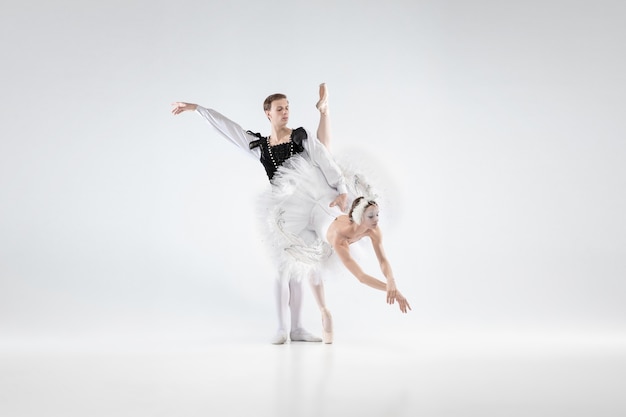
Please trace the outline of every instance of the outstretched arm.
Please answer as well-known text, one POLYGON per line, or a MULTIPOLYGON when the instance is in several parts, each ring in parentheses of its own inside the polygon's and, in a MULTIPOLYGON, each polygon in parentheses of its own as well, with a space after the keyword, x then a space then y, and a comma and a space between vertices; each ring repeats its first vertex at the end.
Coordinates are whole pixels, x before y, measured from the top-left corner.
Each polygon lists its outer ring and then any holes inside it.
POLYGON ((344 241, 333 246, 337 254, 344 265, 360 282, 373 288, 384 291, 386 290, 386 284, 382 281, 365 273, 357 262, 352 257, 350 253, 348 243, 344 241))
POLYGON ((198 105, 194 103, 179 102, 175 102, 171 104, 172 106, 172 111, 171 109, 172 114, 177 115, 182 113, 186 111, 195 111, 198 106, 198 105))
POLYGON ((382 272, 387 281, 386 289, 387 293, 387 303, 393 303, 396 299, 404 313, 406 312, 406 308, 411 309, 407 301, 404 297, 397 289, 391 266, 386 256, 382 242, 382 232, 379 226, 373 229, 372 229, 369 235, 371 241, 382 272))
POLYGON ((208 122, 224 137, 232 143, 256 159, 260 158, 260 152, 259 148, 249 149, 249 143, 256 138, 250 135, 239 125, 218 112, 212 109, 205 108, 197 104, 181 102, 174 102, 172 105, 172 114, 177 115, 187 111, 194 111, 201 115, 208 122))
MULTIPOLYGON (((333 245, 335 251, 346 268, 362 283, 376 289, 383 291, 388 291, 388 284, 364 272, 351 255, 349 249, 349 244, 344 240, 333 245)), ((394 297, 390 298, 387 294, 387 303, 392 304, 397 300, 401 311, 404 313, 411 309, 407 301, 400 292, 395 289, 395 282, 394 285, 394 297)))
POLYGON ((380 266, 381 270, 387 281, 387 286, 386 286, 388 302, 392 302, 396 297, 397 290, 395 280, 391 266, 386 256, 382 242, 382 233, 379 227, 371 230, 369 236, 375 253, 380 266))

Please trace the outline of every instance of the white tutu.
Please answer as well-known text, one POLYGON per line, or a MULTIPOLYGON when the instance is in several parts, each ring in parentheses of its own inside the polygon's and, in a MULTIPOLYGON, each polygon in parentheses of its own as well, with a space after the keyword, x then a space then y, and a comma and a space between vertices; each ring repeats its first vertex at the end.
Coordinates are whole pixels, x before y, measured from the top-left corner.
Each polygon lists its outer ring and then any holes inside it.
MULTIPOLYGON (((260 197, 261 213, 270 249, 283 274, 280 279, 301 279, 308 276, 315 280, 320 279, 320 272, 332 264, 333 250, 326 240, 326 232, 331 222, 342 213, 339 208, 328 206, 337 197, 337 191, 328 184, 322 172, 302 155, 295 155, 285 162, 277 171, 272 181, 273 186, 260 197)), ((361 196, 376 198, 376 194, 363 175, 343 164, 342 169, 348 190, 348 204, 350 205, 355 198, 361 196)))

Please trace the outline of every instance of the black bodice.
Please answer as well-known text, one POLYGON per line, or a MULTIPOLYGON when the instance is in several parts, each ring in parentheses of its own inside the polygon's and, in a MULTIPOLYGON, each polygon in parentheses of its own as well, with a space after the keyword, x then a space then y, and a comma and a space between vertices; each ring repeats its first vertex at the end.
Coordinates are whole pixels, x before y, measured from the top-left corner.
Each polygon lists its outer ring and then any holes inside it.
POLYGON ((261 152, 260 161, 263 165, 269 180, 271 181, 279 167, 292 156, 303 151, 304 147, 302 146, 303 140, 307 139, 306 131, 301 127, 293 130, 289 142, 287 142, 273 146, 269 146, 269 138, 261 136, 260 134, 249 131, 246 132, 259 138, 259 139, 249 142, 250 150, 260 146, 261 152))

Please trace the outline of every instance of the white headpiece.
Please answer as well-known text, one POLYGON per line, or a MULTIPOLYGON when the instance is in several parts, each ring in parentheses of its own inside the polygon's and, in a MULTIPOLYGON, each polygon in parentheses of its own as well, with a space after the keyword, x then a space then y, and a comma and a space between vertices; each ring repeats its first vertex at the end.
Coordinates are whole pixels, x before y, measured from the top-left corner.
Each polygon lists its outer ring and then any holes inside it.
POLYGON ((351 218, 357 225, 361 225, 362 218, 364 211, 366 208, 374 200, 370 200, 364 197, 362 197, 360 201, 357 204, 352 211, 352 214, 351 218))

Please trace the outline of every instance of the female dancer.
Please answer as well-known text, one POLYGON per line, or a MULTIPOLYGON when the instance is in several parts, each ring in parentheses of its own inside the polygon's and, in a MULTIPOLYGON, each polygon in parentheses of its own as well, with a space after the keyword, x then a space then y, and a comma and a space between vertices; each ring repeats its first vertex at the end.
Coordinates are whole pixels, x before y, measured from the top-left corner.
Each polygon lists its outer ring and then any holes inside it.
MULTIPOLYGON (((303 128, 292 129, 286 126, 289 120, 289 103, 285 94, 273 94, 264 101, 263 107, 271 126, 271 134, 267 137, 247 131, 237 124, 216 111, 192 103, 178 102, 172 103, 172 114, 177 115, 186 111, 195 111, 208 121, 224 137, 262 163, 271 184, 278 169, 295 155, 313 170, 319 180, 323 182, 326 190, 331 190, 323 204, 333 208, 337 207, 344 211, 347 207, 346 187, 341 171, 321 142, 327 142, 329 131, 327 120, 328 114, 325 100, 321 99, 317 106, 320 111, 320 123, 318 129, 319 140, 312 136, 303 128)), ((275 345, 287 342, 287 316, 291 317, 289 337, 292 341, 311 341, 318 342, 323 340, 306 331, 301 324, 302 290, 303 271, 299 268, 294 268, 278 253, 278 276, 276 282, 276 295, 278 318, 278 330, 272 341, 275 345)), ((313 292, 323 314, 326 314, 322 280, 316 279, 311 281, 313 292)), ((273 209, 286 209, 280 200, 276 200, 273 209)), ((324 86, 320 86, 320 92, 326 91, 324 86)))
POLYGON ((362 283, 378 290, 386 291, 388 304, 393 304, 395 299, 398 303, 401 311, 405 313, 411 308, 407 300, 397 289, 391 266, 385 254, 382 242, 382 230, 378 227, 379 209, 377 202, 361 196, 354 200, 349 214, 336 216, 329 225, 328 219, 324 219, 326 210, 320 210, 322 207, 315 207, 313 211, 313 221, 317 222, 315 226, 321 234, 325 231, 326 241, 338 256, 345 267, 362 283), (349 245, 358 241, 367 236, 371 242, 382 272, 386 279, 386 283, 364 272, 359 265, 352 257, 350 253, 349 245))

